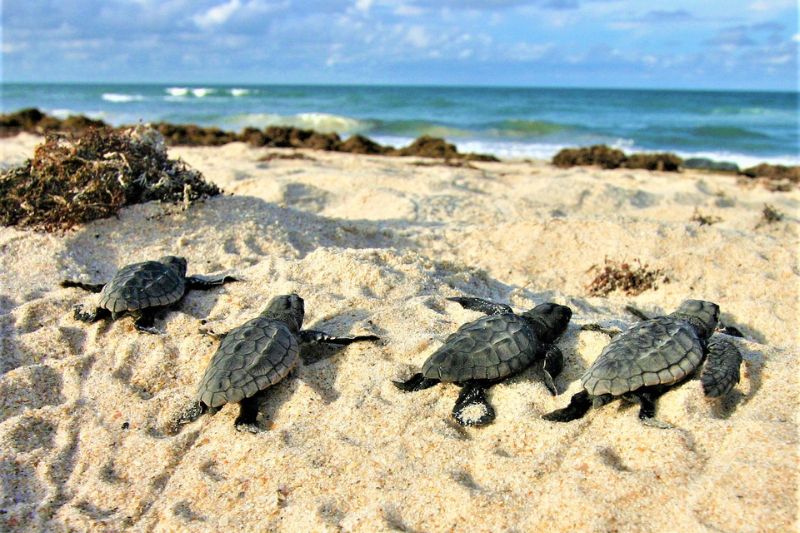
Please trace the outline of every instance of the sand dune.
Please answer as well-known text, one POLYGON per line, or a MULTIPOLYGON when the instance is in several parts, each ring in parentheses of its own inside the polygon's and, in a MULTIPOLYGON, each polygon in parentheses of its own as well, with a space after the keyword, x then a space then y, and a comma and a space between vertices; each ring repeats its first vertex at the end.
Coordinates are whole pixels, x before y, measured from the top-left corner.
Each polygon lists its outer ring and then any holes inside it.
MULTIPOLYGON (((0 228, 0 367, 0 523, 5 530, 143 530, 467 531, 787 531, 797 528, 798 224, 800 192, 778 193, 737 185, 735 178, 713 174, 555 168, 544 162, 475 163, 473 168, 433 165, 421 160, 304 151, 306 159, 257 160, 270 151, 233 143, 219 148, 170 149, 232 195, 213 198, 187 209, 151 203, 124 209, 118 219, 100 220, 61 235, 0 228), (667 431, 641 426, 634 408, 616 402, 567 425, 545 422, 540 415, 565 404, 579 388, 579 376, 609 341, 605 334, 579 329, 588 322, 621 329, 637 320, 624 309, 630 303, 653 315, 670 311, 688 297, 714 300, 722 307, 722 321, 743 331, 747 339, 733 339, 745 357, 740 385, 723 401, 707 401, 695 379, 669 392, 659 402, 658 417, 677 426, 667 431), (480 316, 445 299, 460 293, 494 299, 523 310, 547 300, 571 306, 574 320, 559 342, 568 364, 556 383, 563 394, 552 398, 533 368, 489 390, 497 415, 496 423, 481 429, 459 427, 449 415, 459 389, 446 384, 410 395, 396 390, 390 380, 409 376, 461 324, 480 316), (198 331, 202 325, 223 332, 257 315, 271 296, 295 291, 306 299, 306 325, 335 334, 378 334, 382 342, 354 344, 336 353, 309 350, 293 376, 268 391, 259 409, 268 432, 253 436, 234 431, 235 405, 187 426, 176 436, 167 432, 171 417, 191 396, 218 342, 198 331), (187 257, 190 273, 231 272, 243 280, 208 292, 189 292, 178 309, 164 312, 155 323, 164 335, 137 334, 129 318, 89 326, 72 319, 72 305, 93 303, 97 296, 57 286, 64 277, 102 283, 121 265, 170 253, 187 257), (637 295, 590 296, 586 288, 605 259, 644 263, 663 272, 656 288, 637 295), (768 202, 787 216, 780 222, 761 224, 762 209, 768 202), (696 211, 722 219, 711 226, 690 221, 696 211)), ((29 157, 38 138, 24 135, 0 141, 4 167, 29 157)))

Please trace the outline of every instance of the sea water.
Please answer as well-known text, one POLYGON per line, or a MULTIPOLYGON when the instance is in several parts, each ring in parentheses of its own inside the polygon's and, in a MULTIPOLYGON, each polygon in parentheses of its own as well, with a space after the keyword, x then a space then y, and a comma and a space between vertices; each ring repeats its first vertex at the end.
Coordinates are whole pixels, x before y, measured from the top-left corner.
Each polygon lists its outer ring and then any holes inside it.
POLYGON ((2 84, 2 111, 6 113, 32 106, 62 118, 72 114, 82 114, 117 125, 160 121, 216 126, 235 132, 247 126, 262 128, 272 125, 286 125, 339 133, 344 137, 359 133, 385 144, 402 146, 421 135, 442 136, 463 151, 490 153, 503 157, 549 158, 562 147, 605 144, 628 151, 673 151, 684 157, 701 156, 748 165, 763 161, 787 164, 800 164, 799 94, 788 92, 702 91, 591 89, 377 86, 274 86, 187 84, 153 85, 51 84, 2 84))

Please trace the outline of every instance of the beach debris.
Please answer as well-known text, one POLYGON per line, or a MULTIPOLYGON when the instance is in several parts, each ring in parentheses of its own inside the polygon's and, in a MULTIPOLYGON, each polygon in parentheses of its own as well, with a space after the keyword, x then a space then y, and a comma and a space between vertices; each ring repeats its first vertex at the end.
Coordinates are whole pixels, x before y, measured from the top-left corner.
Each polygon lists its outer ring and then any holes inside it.
POLYGON ((295 294, 277 296, 271 300, 261 315, 226 333, 213 335, 221 339, 219 347, 209 363, 198 388, 196 398, 177 415, 171 425, 171 430, 177 432, 181 426, 192 422, 205 413, 214 413, 227 403, 240 403, 240 413, 235 422, 237 431, 260 433, 265 429, 257 423, 259 393, 283 380, 299 362, 301 345, 318 343, 345 346, 355 342, 380 340, 377 336, 369 335, 350 337, 336 337, 320 331, 300 329, 304 318, 304 300, 295 294))
POLYGON ((626 159, 625 153, 620 150, 611 148, 605 145, 592 145, 594 146, 575 148, 566 148, 559 151, 552 159, 552 164, 560 168, 567 168, 575 166, 598 166, 605 169, 613 169, 621 167, 626 159))
POLYGON ((700 212, 696 207, 690 220, 693 222, 698 222, 700 226, 708 225, 712 225, 722 221, 721 217, 713 215, 707 215, 700 212))
MULTIPOLYGON (((321 132, 289 126, 270 126, 262 130, 251 127, 244 128, 240 133, 223 130, 217 127, 159 122, 150 126, 163 135, 168 146, 218 146, 233 142, 244 142, 256 147, 299 148, 360 154, 399 156, 410 156, 492 162, 499 161, 496 157, 486 154, 460 153, 453 144, 447 143, 444 139, 423 135, 406 147, 399 149, 377 143, 364 136, 356 134, 343 141, 338 134, 321 132)), ((58 132, 82 135, 93 129, 104 128, 113 129, 103 121, 90 119, 79 115, 62 120, 47 115, 36 109, 25 109, 15 113, 0 115, 0 138, 15 135, 23 131, 40 135, 52 132, 58 132)), ((122 126, 123 130, 130 127, 122 126)))
POLYGON ((79 115, 70 116, 63 120, 55 117, 46 115, 36 108, 26 108, 13 113, 0 115, 0 138, 13 136, 25 132, 41 135, 54 132, 81 134, 93 128, 103 128, 107 126, 103 121, 91 119, 87 117, 79 115))
POLYGON ((393 381, 394 385, 403 391, 410 392, 426 389, 442 382, 460 385, 461 390, 451 414, 461 426, 481 426, 491 423, 495 417, 495 410, 486 398, 486 390, 492 385, 535 364, 540 366, 546 387, 555 396, 558 392, 553 380, 563 369, 563 354, 554 342, 566 329, 572 314, 570 308, 553 303, 541 304, 526 312, 515 314, 510 306, 478 298, 466 297, 447 298, 467 309, 481 312, 488 315, 463 325, 446 339, 444 344, 425 361, 421 371, 403 382, 393 381))
POLYGON ((163 137, 153 130, 141 125, 127 130, 89 129, 81 137, 73 138, 51 134, 36 148, 32 159, 0 175, 0 222, 4 225, 17 225, 50 231, 69 228, 82 223, 115 215, 122 207, 154 200, 185 204, 222 193, 220 189, 181 161, 168 159, 163 137))
POLYGON ((62 281, 60 286, 77 288, 100 294, 99 302, 93 311, 85 311, 82 305, 74 306, 74 318, 88 324, 108 317, 115 320, 126 314, 134 316, 134 327, 139 331, 156 334, 159 332, 154 328, 155 311, 159 308, 169 306, 179 301, 187 290, 207 290, 228 282, 237 281, 235 277, 227 275, 206 276, 198 275, 186 277, 187 261, 184 257, 166 256, 154 261, 148 261, 130 264, 119 269, 108 284, 92 284, 69 280, 62 281))
POLYGON ((669 281, 661 269, 652 269, 646 264, 642 265, 640 259, 634 259, 635 265, 625 261, 620 262, 612 261, 606 257, 603 265, 593 265, 588 271, 598 271, 597 275, 587 286, 588 293, 593 296, 605 296, 614 291, 618 290, 629 296, 635 296, 647 290, 656 289, 659 280, 665 283, 669 281))
POLYGON ((655 419, 656 400, 673 386, 683 382, 702 366, 701 385, 706 398, 724 397, 739 381, 742 355, 732 342, 718 337, 711 338, 719 321, 719 306, 711 302, 699 300, 686 300, 672 314, 640 322, 613 338, 581 378, 583 390, 572 396, 568 406, 544 415, 546 421, 567 422, 583 417, 591 407, 599 407, 619 398, 640 403, 639 417, 644 424, 661 428, 672 427, 655 419))
POLYGON ((775 192, 787 192, 800 185, 800 166, 770 165, 772 164, 763 163, 756 166, 750 167, 741 171, 742 177, 742 183, 760 183, 769 190, 775 192))
POLYGON ((763 226, 772 224, 783 220, 785 215, 770 204, 765 204, 762 211, 762 215, 756 227, 759 228, 763 226))
POLYGON ((622 165, 624 168, 635 169, 644 169, 652 171, 675 172, 679 171, 682 164, 682 159, 676 155, 671 153, 664 152, 660 153, 634 153, 629 155, 622 165))
POLYGON ((671 153, 635 153, 627 155, 621 150, 602 145, 595 145, 587 147, 566 148, 559 151, 552 159, 552 164, 560 168, 567 168, 575 166, 598 166, 604 169, 626 168, 635 169, 645 169, 653 171, 669 171, 674 172, 678 171, 682 162, 681 158, 671 153))

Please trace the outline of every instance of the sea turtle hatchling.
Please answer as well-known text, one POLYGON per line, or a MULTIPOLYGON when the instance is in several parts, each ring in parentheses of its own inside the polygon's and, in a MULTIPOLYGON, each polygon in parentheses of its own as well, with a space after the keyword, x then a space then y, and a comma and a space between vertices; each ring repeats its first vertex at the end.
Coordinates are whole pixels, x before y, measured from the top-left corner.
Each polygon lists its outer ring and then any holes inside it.
POLYGON ((283 380, 300 361, 300 348, 301 344, 325 343, 337 345, 348 345, 354 342, 379 340, 378 336, 370 335, 350 337, 336 337, 320 331, 300 329, 304 318, 304 300, 295 294, 274 297, 259 316, 224 334, 216 336, 222 339, 200 382, 195 399, 179 413, 172 425, 174 430, 193 421, 206 412, 214 413, 227 403, 240 403, 240 413, 235 422, 236 430, 257 433, 264 430, 256 423, 258 412, 257 394, 283 380))
POLYGON ((89 323, 108 317, 114 320, 127 312, 135 317, 134 325, 137 330, 150 333, 159 333, 153 326, 155 309, 177 303, 187 290, 196 289, 206 290, 237 279, 228 275, 209 276, 186 276, 187 264, 185 257, 166 256, 154 261, 148 261, 130 264, 119 269, 108 284, 90 284, 68 280, 61 283, 62 287, 75 287, 100 294, 100 299, 94 311, 86 312, 81 305, 75 306, 74 317, 78 320, 89 323))
POLYGON ((615 336, 581 378, 583 390, 572 396, 569 406, 544 415, 545 420, 566 422, 583 417, 592 406, 601 406, 619 397, 640 402, 639 418, 646 424, 661 427, 671 427, 655 419, 656 400, 670 388, 689 378, 705 362, 700 380, 705 396, 716 398, 727 394, 739 380, 739 372, 742 356, 734 344, 719 337, 709 340, 717 325, 719 317, 719 307, 715 303, 698 300, 686 300, 670 315, 645 320, 615 336))
POLYGON ((563 355, 554 342, 566 329, 572 314, 569 307, 552 303, 541 304, 526 312, 515 314, 511 307, 477 298, 456 297, 448 299, 467 309, 483 312, 488 315, 463 325, 446 339, 444 344, 425 361, 422 371, 404 382, 393 382, 402 391, 416 391, 428 388, 442 382, 458 383, 462 388, 452 412, 453 417, 463 426, 482 426, 494 421, 495 413, 485 396, 486 389, 537 362, 541 364, 546 386, 553 395, 558 394, 553 379, 563 369, 563 355), (477 411, 477 417, 469 416, 469 411, 477 411), (472 405, 479 408, 468 410, 472 405))

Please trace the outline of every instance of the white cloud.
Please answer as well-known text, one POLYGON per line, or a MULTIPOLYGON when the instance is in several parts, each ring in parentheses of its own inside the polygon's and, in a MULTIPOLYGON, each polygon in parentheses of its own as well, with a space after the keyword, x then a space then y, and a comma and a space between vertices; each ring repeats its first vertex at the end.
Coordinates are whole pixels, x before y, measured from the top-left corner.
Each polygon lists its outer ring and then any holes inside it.
POLYGON ((749 9, 756 11, 779 11, 785 9, 796 8, 797 5, 796 0, 758 0, 749 4, 749 9))
POLYGON ((796 42, 800 42, 800 33, 797 33, 792 36, 792 41, 796 42))
POLYGON ((424 13, 423 9, 419 7, 402 3, 394 9, 394 14, 398 16, 406 16, 411 17, 418 16, 424 13))
POLYGON ((360 11, 367 12, 369 11, 373 3, 373 0, 356 0, 355 4, 355 8, 360 11))
POLYGON ((430 44, 431 40, 425 28, 421 26, 411 26, 406 35, 406 41, 413 46, 417 48, 426 48, 430 44))
POLYGON ((200 27, 205 29, 222 24, 228 20, 233 14, 241 8, 240 0, 229 0, 227 3, 218 5, 209 9, 204 13, 193 16, 193 21, 200 27))

